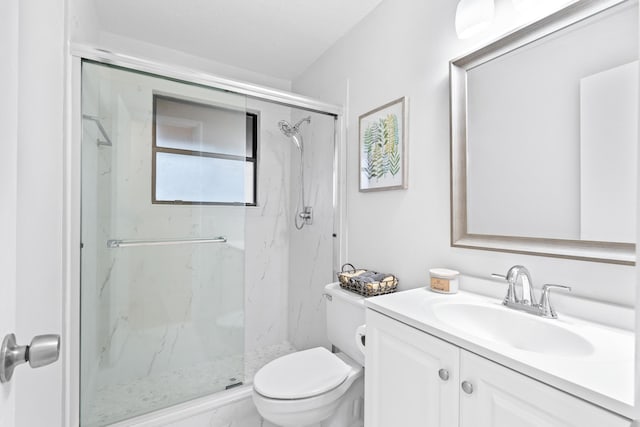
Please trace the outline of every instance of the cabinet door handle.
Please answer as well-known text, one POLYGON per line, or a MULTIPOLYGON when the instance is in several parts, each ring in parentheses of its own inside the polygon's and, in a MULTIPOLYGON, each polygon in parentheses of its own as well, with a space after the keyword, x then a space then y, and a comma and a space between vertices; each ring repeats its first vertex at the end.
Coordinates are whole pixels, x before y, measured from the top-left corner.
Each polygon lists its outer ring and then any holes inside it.
POLYGON ((438 372, 439 377, 444 381, 447 381, 449 378, 449 371, 446 369, 440 369, 438 372))
POLYGON ((473 386, 471 383, 467 381, 463 381, 461 384, 461 387, 463 391, 467 394, 472 394, 473 392, 473 386))

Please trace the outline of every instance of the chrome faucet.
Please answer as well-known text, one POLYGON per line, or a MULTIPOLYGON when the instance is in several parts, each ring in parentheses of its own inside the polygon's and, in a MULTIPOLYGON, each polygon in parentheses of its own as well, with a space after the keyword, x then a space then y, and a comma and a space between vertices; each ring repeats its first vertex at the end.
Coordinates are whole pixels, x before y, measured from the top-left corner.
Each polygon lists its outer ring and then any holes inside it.
POLYGON ((510 287, 513 288, 515 296, 515 287, 520 280, 522 288, 522 293, 519 302, 525 305, 535 305, 535 298, 531 276, 527 268, 521 265, 517 265, 510 268, 506 277, 510 287))
POLYGON ((540 302, 536 304, 533 283, 528 269, 520 265, 515 265, 509 269, 506 276, 493 273, 492 277, 500 278, 508 281, 508 290, 503 302, 504 306, 548 318, 557 318, 557 314, 551 305, 550 296, 550 290, 554 288, 571 291, 570 287, 562 285, 546 284, 543 287, 540 302), (516 292, 516 285, 520 282, 522 289, 521 297, 519 298, 516 292))

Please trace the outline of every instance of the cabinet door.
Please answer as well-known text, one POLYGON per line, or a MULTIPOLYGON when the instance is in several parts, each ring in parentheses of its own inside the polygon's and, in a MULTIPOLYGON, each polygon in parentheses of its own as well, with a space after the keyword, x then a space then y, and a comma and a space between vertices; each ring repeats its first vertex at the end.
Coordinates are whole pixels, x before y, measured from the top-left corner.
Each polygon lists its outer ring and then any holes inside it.
POLYGON ((402 323, 371 310, 367 310, 367 326, 365 360, 365 427, 418 427, 451 427, 458 425, 458 404, 459 400, 458 379, 459 348, 402 323), (442 368, 449 375, 446 380, 441 379, 439 372, 442 368))
POLYGON ((460 381, 469 383, 474 389, 469 393, 461 388, 460 395, 460 427, 467 427, 600 427, 630 427, 630 421, 575 397, 471 353, 461 350, 460 361, 460 381))

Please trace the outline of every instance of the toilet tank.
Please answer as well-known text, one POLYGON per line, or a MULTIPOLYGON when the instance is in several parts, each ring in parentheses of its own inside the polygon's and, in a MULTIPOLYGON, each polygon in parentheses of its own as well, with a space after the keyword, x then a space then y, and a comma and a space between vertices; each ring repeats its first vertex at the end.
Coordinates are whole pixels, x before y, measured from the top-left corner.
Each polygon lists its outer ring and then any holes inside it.
POLYGON ((365 314, 364 297, 354 293, 342 289, 338 283, 333 283, 325 286, 325 294, 329 296, 325 298, 326 310, 327 335, 330 342, 336 347, 364 367, 364 354, 357 348, 355 335, 357 328, 365 323, 365 314))

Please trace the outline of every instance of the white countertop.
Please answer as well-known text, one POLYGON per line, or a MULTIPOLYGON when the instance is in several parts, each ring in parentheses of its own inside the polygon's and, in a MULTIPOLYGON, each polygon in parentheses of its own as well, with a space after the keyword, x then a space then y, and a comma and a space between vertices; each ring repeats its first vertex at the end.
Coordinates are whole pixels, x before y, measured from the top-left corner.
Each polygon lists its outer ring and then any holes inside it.
MULTIPOLYGON (((507 344, 483 338, 441 321, 434 313, 433 306, 446 302, 476 303, 489 304, 498 309, 508 310, 517 316, 535 316, 501 306, 500 300, 462 291, 452 295, 435 293, 425 287, 366 299, 365 303, 367 307, 495 362, 633 420, 634 412, 634 354, 635 338, 632 332, 614 328, 559 314, 557 319, 539 319, 543 322, 558 322, 557 325, 577 333, 593 345, 594 351, 587 355, 552 355, 519 349, 507 344)), ((526 329, 523 333, 526 339, 526 329)))

